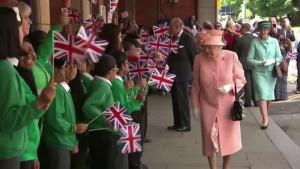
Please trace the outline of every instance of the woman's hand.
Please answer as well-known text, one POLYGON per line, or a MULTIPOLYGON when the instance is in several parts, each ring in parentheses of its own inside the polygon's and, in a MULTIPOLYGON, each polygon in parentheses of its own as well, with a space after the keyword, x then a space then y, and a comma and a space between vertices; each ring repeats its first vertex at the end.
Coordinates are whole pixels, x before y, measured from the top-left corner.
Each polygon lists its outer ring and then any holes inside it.
POLYGON ((233 88, 233 85, 231 84, 227 84, 225 85, 224 85, 218 88, 218 91, 223 94, 229 93, 233 88))

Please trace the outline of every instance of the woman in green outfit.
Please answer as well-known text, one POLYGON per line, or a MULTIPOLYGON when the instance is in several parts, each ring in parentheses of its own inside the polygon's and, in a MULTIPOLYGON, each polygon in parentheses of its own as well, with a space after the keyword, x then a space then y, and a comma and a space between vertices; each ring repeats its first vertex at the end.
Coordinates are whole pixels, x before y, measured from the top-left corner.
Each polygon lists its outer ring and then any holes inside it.
POLYGON ((253 71, 252 75, 254 80, 254 86, 255 98, 258 102, 259 106, 262 116, 262 120, 261 129, 267 129, 269 121, 268 118, 268 113, 270 109, 271 100, 275 100, 274 91, 277 78, 273 76, 273 70, 275 66, 280 64, 282 60, 282 56, 277 39, 270 37, 268 34, 270 30, 270 23, 267 21, 262 21, 258 23, 259 38, 253 40, 250 47, 247 59, 249 64, 253 66, 253 71))
POLYGON ((0 75, 1 79, 0 86, 0 161, 0 169, 20 169, 20 156, 25 149, 27 142, 27 124, 32 120, 40 118, 43 114, 43 110, 47 108, 48 105, 52 100, 55 94, 55 89, 54 85, 49 85, 49 87, 45 88, 37 98, 33 95, 29 87, 24 80, 23 80, 14 67, 18 64, 18 59, 15 57, 19 57, 21 53, 21 45, 23 41, 23 34, 21 25, 22 21, 17 8, 12 8, 0 7, 0 18, 1 22, 0 27, 0 75))

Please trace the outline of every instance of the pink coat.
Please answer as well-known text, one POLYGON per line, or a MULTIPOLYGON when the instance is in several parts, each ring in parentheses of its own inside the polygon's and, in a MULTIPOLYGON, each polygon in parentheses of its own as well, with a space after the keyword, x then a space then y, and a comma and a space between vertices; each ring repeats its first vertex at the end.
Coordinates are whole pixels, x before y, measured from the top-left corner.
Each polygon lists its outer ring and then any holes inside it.
POLYGON ((215 58, 210 58, 201 53, 195 57, 193 72, 192 95, 192 106, 200 111, 200 116, 202 136, 202 142, 203 154, 206 156, 210 156, 215 150, 211 138, 211 132, 214 122, 217 120, 219 128, 219 144, 221 155, 223 156, 232 154, 238 151, 242 148, 240 125, 240 122, 232 121, 231 118, 231 111, 235 98, 234 91, 224 94, 219 93, 217 89, 219 87, 226 84, 236 84, 238 91, 242 88, 246 82, 242 66, 237 57, 236 53, 226 50, 222 50, 220 55, 215 58))

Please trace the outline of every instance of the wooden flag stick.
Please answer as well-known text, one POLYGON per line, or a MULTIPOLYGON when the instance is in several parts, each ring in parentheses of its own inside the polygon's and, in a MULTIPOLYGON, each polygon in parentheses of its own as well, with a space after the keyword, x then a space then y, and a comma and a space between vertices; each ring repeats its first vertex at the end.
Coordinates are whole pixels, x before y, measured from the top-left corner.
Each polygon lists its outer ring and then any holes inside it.
POLYGON ((98 118, 105 113, 103 112, 101 113, 94 118, 90 121, 86 124, 89 125, 98 118))

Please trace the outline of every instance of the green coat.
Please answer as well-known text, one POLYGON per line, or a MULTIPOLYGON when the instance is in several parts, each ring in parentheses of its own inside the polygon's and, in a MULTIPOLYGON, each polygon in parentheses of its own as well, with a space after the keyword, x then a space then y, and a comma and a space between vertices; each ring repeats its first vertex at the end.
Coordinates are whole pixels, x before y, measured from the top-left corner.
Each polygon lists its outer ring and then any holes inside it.
POLYGON ((54 148, 62 148, 72 150, 74 146, 78 144, 76 137, 75 130, 76 121, 75 114, 75 110, 73 102, 72 97, 69 91, 63 87, 61 82, 56 88, 56 95, 46 114, 45 118, 44 129, 44 136, 47 147, 54 148))
POLYGON ((36 98, 32 93, 29 87, 26 83, 20 76, 12 65, 8 60, 0 60, 0 75, 1 79, 0 88, 0 146, 0 159, 5 159, 9 158, 18 157, 23 153, 27 144, 27 126, 32 120, 40 118, 43 114, 36 106, 35 100, 36 98))
MULTIPOLYGON (((102 113, 108 108, 114 104, 114 100, 111 88, 111 84, 103 80, 96 78, 95 78, 92 83, 91 85, 91 89, 88 93, 87 99, 86 100, 83 106, 83 111, 84 115, 87 120, 87 124, 89 122, 101 113, 102 113)), ((89 130, 97 129, 102 130, 113 131, 113 129, 108 124, 104 115, 102 115, 94 121, 89 125, 89 130)))
POLYGON ((130 114, 134 112, 139 111, 142 105, 142 103, 135 99, 137 94, 137 91, 136 93, 133 97, 129 97, 127 91, 125 87, 122 79, 120 78, 122 77, 117 77, 119 78, 115 78, 112 82, 112 90, 113 96, 115 101, 119 101, 122 106, 125 107, 125 108, 130 114))
POLYGON ((91 86, 91 85, 93 81, 93 77, 89 74, 87 73, 83 73, 81 77, 82 77, 83 83, 88 93, 91 89, 90 90, 91 86))
POLYGON ((59 26, 53 26, 51 30, 49 32, 46 38, 39 47, 38 50, 37 52, 36 50, 37 57, 37 61, 32 70, 35 78, 35 82, 38 90, 39 92, 45 87, 46 87, 51 78, 52 70, 50 59, 53 53, 53 32, 59 32, 63 29, 59 26))
POLYGON ((267 40, 263 40, 259 38, 253 40, 251 44, 247 58, 247 60, 249 63, 253 68, 252 74, 254 83, 255 100, 273 100, 275 99, 274 95, 274 91, 276 83, 277 78, 273 77, 272 74, 273 69, 275 64, 269 66, 265 66, 260 62, 270 59, 275 59, 276 61, 276 65, 279 65, 281 63, 282 59, 281 51, 280 50, 278 40, 274 38, 270 37, 269 36, 267 40))

